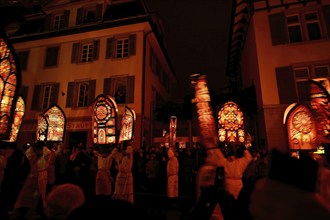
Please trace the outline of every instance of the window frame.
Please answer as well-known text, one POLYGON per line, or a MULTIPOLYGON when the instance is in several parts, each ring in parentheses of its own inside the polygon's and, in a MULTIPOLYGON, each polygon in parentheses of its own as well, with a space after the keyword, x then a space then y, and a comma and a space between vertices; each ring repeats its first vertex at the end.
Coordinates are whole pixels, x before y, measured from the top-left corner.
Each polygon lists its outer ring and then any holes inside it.
POLYGON ((299 43, 307 41, 312 41, 325 39, 326 38, 325 33, 326 28, 324 24, 323 17, 321 16, 322 14, 319 7, 315 8, 315 7, 311 8, 307 9, 309 10, 298 10, 285 12, 285 22, 288 39, 288 43, 290 44, 299 43), (291 41, 291 37, 289 29, 290 26, 297 26, 298 24, 300 28, 301 40, 302 41, 297 41, 293 42, 291 41), (310 32, 307 25, 313 23, 317 23, 318 25, 318 29, 320 36, 320 38, 316 39, 310 39, 310 32), (299 21, 295 23, 289 24, 287 19, 290 17, 294 17, 292 16, 297 16, 299 20, 299 21), (312 20, 310 21, 306 20, 306 15, 311 14, 312 14, 315 13, 317 17, 317 20, 312 20))
POLYGON ((28 63, 30 55, 30 50, 25 50, 23 51, 18 51, 17 54, 18 60, 20 64, 20 70, 26 71, 28 68, 28 63))
POLYGON ((46 48, 45 55, 44 68, 56 67, 58 65, 58 61, 60 49, 60 46, 54 45, 55 46, 50 46, 46 48), (51 62, 53 61, 52 58, 48 58, 51 57, 55 56, 54 55, 54 51, 52 50, 57 49, 56 60, 56 62, 55 63, 51 62))

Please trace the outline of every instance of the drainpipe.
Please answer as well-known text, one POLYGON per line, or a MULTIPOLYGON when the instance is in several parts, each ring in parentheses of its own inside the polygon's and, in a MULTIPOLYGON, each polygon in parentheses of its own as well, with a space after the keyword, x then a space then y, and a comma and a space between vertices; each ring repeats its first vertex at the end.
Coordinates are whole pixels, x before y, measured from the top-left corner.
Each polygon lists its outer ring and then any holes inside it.
POLYGON ((142 101, 141 118, 141 124, 140 129, 141 133, 140 142, 140 148, 142 147, 144 134, 144 123, 145 105, 145 84, 146 75, 145 77, 146 63, 146 46, 147 38, 149 34, 153 33, 152 29, 151 31, 149 31, 144 35, 143 48, 143 59, 142 76, 142 101))

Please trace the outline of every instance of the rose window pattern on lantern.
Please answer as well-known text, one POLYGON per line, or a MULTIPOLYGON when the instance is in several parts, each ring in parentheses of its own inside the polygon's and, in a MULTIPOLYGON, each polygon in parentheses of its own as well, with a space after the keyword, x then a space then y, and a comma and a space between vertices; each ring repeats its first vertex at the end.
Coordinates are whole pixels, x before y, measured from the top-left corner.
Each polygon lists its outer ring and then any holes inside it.
POLYGON ((39 115, 38 117, 37 132, 36 134, 37 140, 44 141, 48 140, 47 139, 47 135, 48 125, 47 119, 43 115, 39 115))
POLYGON ((115 103, 113 99, 110 97, 106 95, 99 95, 94 102, 93 109, 93 140, 94 144, 111 144, 116 143, 116 116, 117 108, 115 103))
POLYGON ((218 119, 218 138, 220 142, 240 143, 244 143, 245 139, 244 122, 244 117, 243 113, 235 102, 229 101, 222 105, 221 109, 219 110, 217 115, 218 119))

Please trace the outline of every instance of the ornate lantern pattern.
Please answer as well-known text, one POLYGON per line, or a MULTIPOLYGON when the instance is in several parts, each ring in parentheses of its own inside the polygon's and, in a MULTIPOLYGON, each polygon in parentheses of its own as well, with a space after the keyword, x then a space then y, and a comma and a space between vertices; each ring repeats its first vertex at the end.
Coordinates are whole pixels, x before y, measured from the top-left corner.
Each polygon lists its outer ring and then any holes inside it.
POLYGON ((125 110, 122 119, 121 125, 121 129, 119 139, 119 143, 121 143, 123 141, 129 141, 133 140, 134 129, 134 125, 136 118, 136 116, 135 111, 127 106, 126 105, 125 110))

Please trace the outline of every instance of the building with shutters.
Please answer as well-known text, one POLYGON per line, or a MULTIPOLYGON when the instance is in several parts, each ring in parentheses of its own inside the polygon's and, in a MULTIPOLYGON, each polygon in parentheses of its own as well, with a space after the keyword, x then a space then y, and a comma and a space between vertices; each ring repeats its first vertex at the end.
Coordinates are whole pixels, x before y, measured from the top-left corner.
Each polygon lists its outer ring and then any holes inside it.
POLYGON ((308 101, 309 88, 307 83, 309 79, 321 82, 324 87, 330 92, 330 17, 330 0, 290 0, 286 1, 274 0, 261 0, 251 1, 237 0, 232 22, 230 49, 228 55, 227 73, 241 90, 252 88, 256 92, 250 100, 256 102, 257 109, 254 113, 252 125, 250 125, 254 130, 253 135, 258 146, 270 149, 275 148, 288 149, 287 131, 283 121, 285 111, 290 104, 298 102, 303 103, 308 101))
POLYGON ((26 111, 18 140, 19 145, 35 140, 38 115, 54 104, 58 105, 64 111, 66 118, 65 144, 74 145, 81 141, 88 146, 92 146, 92 103, 99 94, 110 95, 116 101, 118 109, 117 127, 119 131, 122 116, 126 105, 135 110, 136 117, 133 146, 137 148, 151 145, 152 135, 152 121, 156 105, 160 105, 171 97, 172 86, 176 81, 173 69, 167 56, 162 37, 161 27, 155 15, 150 14, 141 1, 131 0, 116 0, 111 1, 97 0, 84 0, 80 1, 66 0, 57 0, 46 3, 41 10, 25 16, 25 22, 15 29, 7 29, 7 33, 18 55, 22 72, 22 87, 20 91, 26 101, 26 111))

